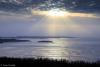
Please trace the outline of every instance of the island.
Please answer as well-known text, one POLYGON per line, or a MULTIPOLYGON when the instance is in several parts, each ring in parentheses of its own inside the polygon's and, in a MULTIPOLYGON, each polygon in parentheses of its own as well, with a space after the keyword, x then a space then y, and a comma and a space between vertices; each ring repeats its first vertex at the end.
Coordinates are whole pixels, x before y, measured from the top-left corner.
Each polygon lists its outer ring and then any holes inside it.
POLYGON ((45 40, 42 40, 37 42, 41 43, 53 43, 53 41, 45 40))
POLYGON ((9 39, 11 38, 6 39, 2 38, 4 39, 0 39, 0 43, 11 42, 28 42, 30 40, 26 40, 14 39, 9 39))

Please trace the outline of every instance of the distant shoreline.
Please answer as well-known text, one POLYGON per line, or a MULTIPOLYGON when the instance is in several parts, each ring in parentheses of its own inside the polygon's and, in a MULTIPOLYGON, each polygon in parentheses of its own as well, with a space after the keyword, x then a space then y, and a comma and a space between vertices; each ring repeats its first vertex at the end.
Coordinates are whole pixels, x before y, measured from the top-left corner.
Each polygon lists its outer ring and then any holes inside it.
POLYGON ((0 37, 1 38, 80 38, 78 37, 65 36, 17 36, 15 37, 0 37))

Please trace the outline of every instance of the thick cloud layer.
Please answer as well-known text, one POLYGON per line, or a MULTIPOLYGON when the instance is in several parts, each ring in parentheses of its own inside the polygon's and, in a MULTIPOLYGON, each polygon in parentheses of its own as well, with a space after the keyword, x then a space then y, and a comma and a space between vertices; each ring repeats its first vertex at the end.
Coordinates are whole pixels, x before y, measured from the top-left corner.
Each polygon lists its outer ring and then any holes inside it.
POLYGON ((0 0, 0 11, 10 12, 8 11, 13 12, 17 12, 17 13, 30 11, 30 9, 34 9, 47 10, 51 8, 63 8, 70 11, 79 12, 100 12, 100 0, 0 0))

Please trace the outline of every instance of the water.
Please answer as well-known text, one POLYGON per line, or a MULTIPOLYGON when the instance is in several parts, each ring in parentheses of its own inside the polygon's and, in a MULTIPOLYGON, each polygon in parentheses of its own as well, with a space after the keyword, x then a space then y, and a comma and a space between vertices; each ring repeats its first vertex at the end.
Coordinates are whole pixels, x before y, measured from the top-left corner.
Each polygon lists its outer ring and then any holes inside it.
POLYGON ((42 39, 36 38, 38 39, 33 38, 33 39, 31 38, 29 38, 27 39, 31 41, 29 42, 18 42, 8 43, 4 43, 0 44, 0 56, 15 57, 33 57, 37 58, 40 57, 44 58, 57 59, 63 59, 75 61, 77 60, 92 61, 96 61, 100 59, 100 39, 86 39, 82 38, 84 39, 80 38, 48 38, 44 39, 40 38, 42 39), (37 42, 42 40, 46 40, 53 41, 52 43, 46 42, 47 43, 37 42))

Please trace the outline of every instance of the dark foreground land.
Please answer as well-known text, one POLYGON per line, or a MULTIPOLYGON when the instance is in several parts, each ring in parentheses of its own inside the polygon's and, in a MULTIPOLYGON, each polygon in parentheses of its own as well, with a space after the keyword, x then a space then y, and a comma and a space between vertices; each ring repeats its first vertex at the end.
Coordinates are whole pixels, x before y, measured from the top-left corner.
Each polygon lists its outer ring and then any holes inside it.
POLYGON ((13 58, 1 57, 0 60, 0 67, 100 67, 100 61, 95 62, 91 62, 77 61, 73 61, 59 60, 52 60, 48 59, 44 58, 46 59, 38 58, 39 59, 31 58, 13 58))

